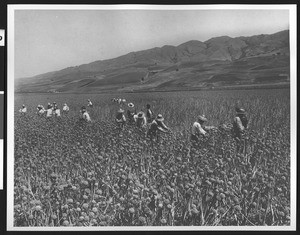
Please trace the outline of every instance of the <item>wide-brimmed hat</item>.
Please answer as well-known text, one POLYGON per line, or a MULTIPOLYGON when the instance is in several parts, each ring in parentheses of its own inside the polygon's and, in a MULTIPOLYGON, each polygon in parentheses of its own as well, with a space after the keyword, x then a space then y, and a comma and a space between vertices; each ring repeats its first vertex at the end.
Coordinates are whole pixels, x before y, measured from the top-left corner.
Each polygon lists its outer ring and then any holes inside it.
POLYGON ((132 103, 128 103, 128 107, 132 108, 133 106, 134 108, 134 104, 132 103))
POLYGON ((163 114, 158 114, 156 120, 159 121, 164 121, 164 119, 162 115, 163 114))
POLYGON ((119 113, 124 113, 124 110, 123 109, 119 109, 118 112, 119 113))
POLYGON ((198 120, 205 122, 208 121, 206 117, 203 115, 199 115, 198 118, 198 120))
POLYGON ((241 108, 237 108, 239 107, 235 108, 235 109, 238 115, 239 114, 245 114, 245 110, 241 108))
POLYGON ((144 112, 139 112, 137 115, 138 118, 144 118, 145 115, 144 112))

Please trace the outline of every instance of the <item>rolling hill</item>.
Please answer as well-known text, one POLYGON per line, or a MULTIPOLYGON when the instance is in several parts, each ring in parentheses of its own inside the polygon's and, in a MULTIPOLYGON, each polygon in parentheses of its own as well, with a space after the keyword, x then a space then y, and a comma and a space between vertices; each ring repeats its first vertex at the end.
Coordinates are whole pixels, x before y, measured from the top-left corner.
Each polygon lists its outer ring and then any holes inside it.
POLYGON ((271 35, 257 35, 249 37, 239 37, 233 38, 226 36, 212 38, 204 42, 194 40, 175 46, 166 45, 162 47, 130 53, 113 59, 96 61, 91 63, 64 69, 28 78, 15 79, 15 92, 82 92, 123 91, 144 91, 148 90, 155 91, 179 90, 220 88, 228 86, 248 86, 270 84, 288 84, 290 71, 289 35, 289 31, 285 30, 271 35))

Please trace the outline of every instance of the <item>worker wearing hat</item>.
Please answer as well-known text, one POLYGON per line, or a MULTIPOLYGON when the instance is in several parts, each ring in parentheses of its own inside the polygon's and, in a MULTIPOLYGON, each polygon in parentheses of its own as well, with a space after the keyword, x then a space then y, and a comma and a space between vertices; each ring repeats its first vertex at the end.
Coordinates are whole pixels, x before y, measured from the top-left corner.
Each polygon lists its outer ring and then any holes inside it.
POLYGON ((245 110, 241 108, 237 107, 235 108, 236 114, 235 118, 234 116, 233 125, 233 137, 236 138, 241 139, 246 130, 248 126, 248 119, 247 119, 245 110))
POLYGON ((46 113, 46 117, 48 118, 52 117, 53 109, 51 104, 49 103, 48 102, 46 113))
POLYGON ((69 112, 69 108, 66 103, 63 105, 63 111, 64 113, 68 113, 69 112))
POLYGON ((45 112, 46 111, 42 105, 38 105, 37 110, 38 110, 37 113, 39 115, 43 115, 45 112))
POLYGON ((215 127, 213 126, 204 126, 204 123, 208 121, 206 117, 204 115, 200 115, 199 117, 198 115, 197 121, 194 122, 192 126, 191 140, 197 142, 202 139, 200 138, 207 137, 208 135, 208 131, 211 130, 215 129, 215 127))
POLYGON ((137 126, 137 127, 141 127, 145 128, 147 124, 146 116, 145 116, 144 112, 140 111, 138 114, 134 115, 134 119, 137 126))
POLYGON ((93 106, 93 105, 90 99, 87 100, 88 102, 87 106, 92 108, 93 106))
POLYGON ((124 125, 125 127, 126 119, 124 114, 124 110, 120 108, 117 112, 116 117, 115 119, 118 126, 119 127, 123 129, 124 125))
POLYGON ((166 133, 171 132, 170 128, 169 128, 163 123, 164 119, 162 115, 160 114, 158 114, 156 118, 152 121, 150 125, 147 133, 147 137, 148 137, 152 140, 156 137, 157 141, 159 138, 159 134, 157 134, 161 132, 166 133))
POLYGON ((134 104, 132 103, 128 103, 128 108, 127 112, 128 122, 130 124, 134 124, 135 122, 134 117, 136 114, 136 110, 134 108, 134 104))
POLYGON ((87 122, 91 122, 91 119, 85 107, 83 106, 80 111, 81 113, 81 119, 87 122))
POLYGON ((21 109, 18 111, 23 115, 27 113, 27 107, 23 104, 21 109))
POLYGON ((59 109, 57 104, 55 103, 57 102, 53 102, 52 114, 53 116, 60 117, 60 109, 59 109))

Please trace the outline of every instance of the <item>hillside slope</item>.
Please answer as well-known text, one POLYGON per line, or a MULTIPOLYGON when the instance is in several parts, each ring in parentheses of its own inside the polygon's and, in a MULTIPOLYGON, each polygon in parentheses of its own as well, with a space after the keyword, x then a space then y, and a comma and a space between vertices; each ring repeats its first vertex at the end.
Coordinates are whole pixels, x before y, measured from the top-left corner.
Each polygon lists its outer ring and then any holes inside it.
POLYGON ((143 90, 164 90, 220 87, 228 85, 247 85, 260 84, 287 83, 289 76, 289 31, 285 30, 274 34, 232 38, 227 36, 212 38, 204 42, 195 40, 189 41, 178 46, 167 45, 162 47, 130 53, 113 59, 98 61, 44 74, 29 78, 16 79, 15 92, 95 92, 107 90, 132 91, 143 90))

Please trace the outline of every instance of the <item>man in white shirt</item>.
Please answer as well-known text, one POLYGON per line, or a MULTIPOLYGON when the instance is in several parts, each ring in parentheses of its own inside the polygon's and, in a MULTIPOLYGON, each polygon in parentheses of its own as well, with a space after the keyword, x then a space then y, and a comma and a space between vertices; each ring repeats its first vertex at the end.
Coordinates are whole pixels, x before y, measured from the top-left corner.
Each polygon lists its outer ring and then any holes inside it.
POLYGON ((192 129, 191 140, 198 142, 199 141, 201 137, 207 137, 208 135, 207 131, 210 130, 215 129, 215 127, 211 126, 204 126, 204 123, 207 122, 207 118, 203 115, 199 115, 201 116, 198 116, 198 120, 193 124, 192 129))
POLYGON ((63 107, 63 111, 64 113, 68 113, 69 112, 69 108, 66 103, 65 103, 63 107))
POLYGON ((52 117, 52 111, 53 113, 52 106, 50 108, 48 105, 48 107, 46 115, 47 119, 48 118, 52 117))
POLYGON ((90 99, 88 99, 88 105, 86 106, 90 107, 93 107, 93 105, 90 99))
POLYGON ((38 110, 37 114, 38 112, 38 115, 43 115, 45 112, 46 111, 42 105, 38 105, 37 110, 38 110))
POLYGON ((82 117, 83 120, 87 122, 91 122, 91 119, 85 107, 82 107, 81 111, 82 117))
POLYGON ((27 107, 23 104, 21 109, 18 111, 22 114, 26 114, 27 110, 27 107))

